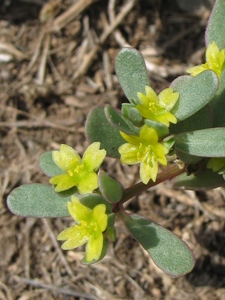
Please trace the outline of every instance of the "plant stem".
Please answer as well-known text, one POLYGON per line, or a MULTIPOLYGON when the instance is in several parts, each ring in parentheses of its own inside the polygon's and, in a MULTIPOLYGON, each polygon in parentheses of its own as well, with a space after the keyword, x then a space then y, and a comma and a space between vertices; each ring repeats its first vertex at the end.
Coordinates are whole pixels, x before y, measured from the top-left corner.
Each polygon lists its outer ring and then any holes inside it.
POLYGON ((173 178, 179 175, 184 172, 185 172, 186 167, 185 167, 181 169, 176 165, 169 165, 164 171, 159 174, 157 179, 156 182, 151 181, 146 185, 142 182, 140 182, 124 190, 123 196, 121 200, 120 199, 120 204, 124 203, 130 199, 145 191, 150 188, 162 182, 173 178))

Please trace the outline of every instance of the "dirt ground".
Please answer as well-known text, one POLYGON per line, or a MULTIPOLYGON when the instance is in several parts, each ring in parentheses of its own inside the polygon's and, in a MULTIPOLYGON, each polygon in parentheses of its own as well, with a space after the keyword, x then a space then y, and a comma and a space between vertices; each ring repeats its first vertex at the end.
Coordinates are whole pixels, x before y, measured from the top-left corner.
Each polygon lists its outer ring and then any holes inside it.
MULTIPOLYGON (((84 130, 85 120, 90 109, 96 105, 108 103, 115 107, 120 107, 121 103, 126 100, 116 77, 114 66, 115 57, 121 47, 130 45, 141 51, 145 58, 152 87, 158 92, 169 85, 174 78, 185 73, 186 69, 195 64, 201 63, 204 57, 204 32, 210 12, 210 2, 193 1, 193 6, 187 7, 187 1, 157 0, 139 1, 131 0, 127 1, 61 0, 46 1, 42 0, 2 0, 0 7, 0 185, 1 204, 0 209, 0 300, 61 299, 67 300, 78 299, 155 299, 178 300, 182 299, 195 300, 202 299, 206 300, 225 299, 225 234, 224 229, 225 211, 224 204, 225 192, 223 188, 201 192, 174 190, 170 182, 162 183, 151 190, 130 201, 127 205, 127 209, 149 217, 176 233, 193 249, 196 259, 196 266, 190 274, 176 279, 162 273, 153 263, 147 254, 127 232, 119 221, 116 226, 118 238, 109 248, 107 255, 101 262, 90 266, 81 265, 80 261, 83 256, 83 248, 73 251, 62 251, 56 239, 57 234, 72 223, 71 218, 57 219, 41 219, 25 218, 12 215, 6 207, 6 198, 12 189, 22 184, 38 182, 47 184, 48 178, 42 174, 38 166, 38 159, 41 153, 59 148, 60 143, 70 144, 81 154, 87 145, 84 130)), ((123 186, 127 187, 138 180, 138 170, 136 166, 122 166, 110 158, 102 167, 119 180, 123 186)))

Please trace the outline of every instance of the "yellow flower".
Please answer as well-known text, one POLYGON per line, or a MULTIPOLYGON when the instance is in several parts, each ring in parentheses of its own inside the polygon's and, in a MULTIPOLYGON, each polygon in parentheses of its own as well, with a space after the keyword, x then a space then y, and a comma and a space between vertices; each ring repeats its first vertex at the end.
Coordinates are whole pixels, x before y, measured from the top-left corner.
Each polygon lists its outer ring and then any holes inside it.
POLYGON ((83 245, 87 243, 86 250, 85 261, 89 263, 93 261, 98 260, 102 252, 103 246, 103 239, 104 241, 103 232, 106 230, 108 218, 107 214, 105 213, 106 209, 105 204, 99 204, 95 206, 92 210, 81 204, 78 198, 72 195, 71 200, 67 205, 69 212, 77 224, 64 230, 58 235, 57 240, 66 240, 62 245, 62 249, 66 250, 70 250, 78 247, 83 245))
POLYGON ((86 150, 84 154, 82 160, 73 148, 67 145, 62 144, 59 151, 53 151, 52 155, 53 159, 56 164, 63 172, 63 174, 56 175, 49 180, 51 184, 55 185, 55 191, 59 192, 67 190, 75 186, 77 186, 78 191, 82 194, 90 193, 98 187, 98 177, 96 172, 102 163, 106 155, 106 150, 100 150, 100 142, 95 142, 90 145, 86 150))
POLYGON ((120 161, 125 164, 133 164, 140 163, 140 177, 143 183, 147 184, 151 178, 154 182, 157 176, 158 170, 158 163, 161 163, 163 165, 167 165, 167 161, 165 155, 169 152, 162 144, 158 143, 158 136, 156 130, 145 125, 141 128, 139 136, 128 135, 120 131, 120 133, 124 139, 128 142, 120 146, 118 150, 121 156, 120 161))
POLYGON ((178 122, 177 121, 176 117, 169 111, 173 108, 177 101, 179 97, 179 93, 177 92, 173 92, 172 88, 168 88, 164 90, 157 96, 157 95, 151 87, 147 86, 145 87, 146 95, 143 94, 139 92, 138 97, 140 101, 140 103, 136 105, 136 108, 144 118, 148 119, 162 123, 167 126, 169 126, 169 122, 174 123, 178 122))
POLYGON ((219 78, 222 72, 225 67, 225 49, 222 49, 220 52, 216 43, 214 42, 211 44, 209 44, 206 50, 206 63, 201 65, 196 66, 189 69, 186 71, 189 73, 193 76, 195 76, 206 70, 210 70, 214 71, 217 75, 219 78))

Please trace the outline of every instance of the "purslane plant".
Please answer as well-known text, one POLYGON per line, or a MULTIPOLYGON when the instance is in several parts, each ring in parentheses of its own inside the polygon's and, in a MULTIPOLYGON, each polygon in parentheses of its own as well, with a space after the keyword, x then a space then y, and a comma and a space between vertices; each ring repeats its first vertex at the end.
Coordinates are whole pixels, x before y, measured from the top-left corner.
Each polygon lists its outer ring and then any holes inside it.
POLYGON ((73 249, 86 244, 86 253, 82 262, 86 264, 95 263, 104 257, 107 251, 108 242, 116 239, 115 221, 116 217, 121 219, 131 234, 150 255, 153 261, 166 273, 173 276, 181 276, 191 271, 194 266, 194 257, 192 252, 184 242, 171 232, 151 220, 136 214, 126 212, 123 203, 159 183, 173 178, 174 187, 197 190, 225 186, 225 21, 225 6, 223 0, 217 0, 215 4, 207 26, 206 35, 206 62, 199 66, 195 66, 186 71, 191 75, 181 76, 174 80, 169 87, 157 95, 150 85, 143 57, 138 51, 132 48, 123 48, 118 54, 116 60, 116 71, 118 79, 129 102, 122 104, 121 110, 115 109, 109 105, 96 107, 92 109, 86 121, 86 134, 90 144, 84 153, 83 158, 71 147, 63 144, 58 151, 44 153, 40 159, 40 167, 49 178, 52 185, 32 184, 23 185, 13 190, 8 197, 7 204, 12 213, 23 216, 42 217, 61 217, 70 216, 75 220, 75 225, 64 230, 58 235, 57 239, 64 242, 61 247, 66 250, 73 249), (123 188, 120 183, 99 169, 106 155, 119 160, 124 164, 140 164, 140 182, 128 188, 123 188))

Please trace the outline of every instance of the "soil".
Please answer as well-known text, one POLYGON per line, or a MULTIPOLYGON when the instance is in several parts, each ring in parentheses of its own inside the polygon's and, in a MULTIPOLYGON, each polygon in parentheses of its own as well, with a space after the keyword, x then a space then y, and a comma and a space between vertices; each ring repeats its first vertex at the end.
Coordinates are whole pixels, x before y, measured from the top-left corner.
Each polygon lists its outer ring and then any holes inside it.
MULTIPOLYGON (((148 217, 171 230, 184 240, 193 250, 196 260, 196 266, 192 272, 180 278, 173 278, 165 274, 156 267, 149 256, 128 233, 119 220, 116 225, 118 239, 110 245, 106 257, 98 263, 90 266, 82 265, 83 248, 73 251, 63 251, 56 239, 57 234, 74 222, 70 218, 56 219, 43 219, 25 218, 12 215, 6 207, 6 196, 15 188, 22 184, 35 182, 48 183, 48 178, 39 170, 38 159, 43 152, 60 148, 60 144, 65 143, 75 148, 79 153, 83 153, 88 144, 85 137, 85 120, 91 108, 100 104, 108 104, 120 108, 122 102, 127 101, 117 80, 114 65, 116 55, 122 47, 130 45, 141 51, 146 61, 152 87, 158 92, 169 86, 172 80, 181 75, 190 67, 203 61, 205 51, 204 34, 211 7, 210 3, 199 1, 192 7, 185 7, 185 1, 178 2, 170 0, 160 1, 135 1, 55 0, 51 1, 37 0, 2 0, 0 10, 0 146, 0 271, 0 300, 71 299, 160 299, 173 300, 184 299, 203 300, 225 299, 225 236, 224 227, 225 213, 224 204, 225 192, 223 188, 199 192, 174 190, 170 182, 162 183, 127 203, 127 209, 148 217)), ((124 187, 128 187, 138 180, 138 166, 121 166, 119 162, 108 158, 103 168, 120 181, 124 187)))

